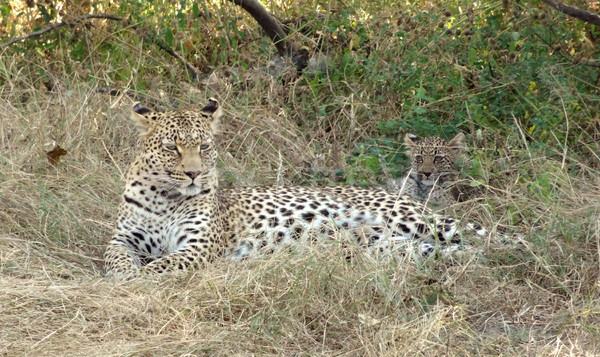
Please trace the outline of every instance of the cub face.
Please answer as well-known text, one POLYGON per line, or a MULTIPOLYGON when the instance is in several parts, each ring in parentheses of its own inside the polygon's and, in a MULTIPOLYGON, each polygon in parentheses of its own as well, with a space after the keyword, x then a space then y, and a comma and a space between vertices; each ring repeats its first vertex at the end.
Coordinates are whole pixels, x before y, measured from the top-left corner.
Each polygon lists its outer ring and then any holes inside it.
POLYGON ((431 137, 421 138, 412 134, 407 134, 404 140, 404 144, 407 148, 407 154, 411 160, 411 177, 426 185, 433 186, 436 182, 440 183, 444 181, 447 176, 454 173, 456 160, 461 156, 465 149, 465 137, 463 133, 460 133, 451 140, 447 141, 439 137, 431 137))

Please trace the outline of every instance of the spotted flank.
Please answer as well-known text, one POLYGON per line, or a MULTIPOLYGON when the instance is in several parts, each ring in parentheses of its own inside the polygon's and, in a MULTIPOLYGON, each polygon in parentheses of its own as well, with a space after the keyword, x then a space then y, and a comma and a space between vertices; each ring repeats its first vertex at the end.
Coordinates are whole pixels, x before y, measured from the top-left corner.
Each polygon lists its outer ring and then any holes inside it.
POLYGON ((405 248, 412 242, 419 242, 420 255, 426 256, 433 251, 436 245, 460 244, 460 238, 457 233, 457 221, 432 214, 423 207, 404 197, 397 197, 383 190, 375 191, 345 187, 318 188, 296 187, 288 187, 280 189, 262 187, 227 191, 228 199, 243 203, 235 207, 232 216, 239 216, 238 223, 243 229, 242 235, 233 237, 234 244, 231 260, 242 260, 261 251, 274 252, 293 245, 304 245, 324 240, 331 240, 341 235, 350 237, 353 242, 376 253, 401 247, 405 248), (414 207, 419 207, 423 212, 414 211, 414 207))

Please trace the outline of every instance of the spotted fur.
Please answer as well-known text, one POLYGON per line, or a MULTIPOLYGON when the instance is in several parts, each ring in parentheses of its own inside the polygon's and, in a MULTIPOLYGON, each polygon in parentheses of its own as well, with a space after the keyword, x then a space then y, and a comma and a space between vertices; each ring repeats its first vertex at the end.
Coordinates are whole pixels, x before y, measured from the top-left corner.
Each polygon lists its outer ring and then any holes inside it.
POLYGON ((432 203, 442 207, 455 203, 457 194, 456 183, 457 172, 455 170, 456 161, 460 158, 465 149, 465 135, 460 133, 451 140, 447 141, 439 137, 427 137, 421 138, 411 134, 405 135, 404 144, 407 149, 407 154, 411 161, 411 167, 407 176, 395 183, 393 188, 401 194, 406 194, 416 201, 426 204, 432 203))
POLYGON ((143 132, 143 150, 130 167, 113 237, 105 253, 105 263, 108 276, 130 277, 145 273, 161 273, 168 270, 194 268, 224 256, 239 260, 259 252, 273 251, 298 243, 324 239, 335 239, 337 231, 344 231, 360 245, 373 252, 389 252, 412 247, 419 256, 428 255, 438 246, 454 249, 461 247, 461 240, 456 221, 451 218, 433 214, 423 205, 406 196, 397 195, 381 190, 369 190, 347 187, 272 187, 225 189, 218 189, 215 141, 214 135, 221 112, 218 102, 212 99, 201 111, 175 111, 159 113, 135 105, 132 116, 143 132))

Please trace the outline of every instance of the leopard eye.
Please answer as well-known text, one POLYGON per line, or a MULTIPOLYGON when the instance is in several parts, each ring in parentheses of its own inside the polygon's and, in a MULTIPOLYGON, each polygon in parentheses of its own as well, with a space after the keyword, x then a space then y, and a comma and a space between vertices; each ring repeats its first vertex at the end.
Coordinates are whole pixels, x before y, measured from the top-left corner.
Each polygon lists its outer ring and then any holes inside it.
POLYGON ((416 155, 414 158, 417 163, 422 163, 423 161, 423 159, 421 155, 416 155))
POLYGON ((203 144, 200 146, 200 150, 203 151, 209 148, 209 145, 207 144, 203 144))
POLYGON ((165 143, 163 144, 165 149, 169 151, 174 151, 174 152, 178 151, 178 149, 176 145, 167 143, 165 143))

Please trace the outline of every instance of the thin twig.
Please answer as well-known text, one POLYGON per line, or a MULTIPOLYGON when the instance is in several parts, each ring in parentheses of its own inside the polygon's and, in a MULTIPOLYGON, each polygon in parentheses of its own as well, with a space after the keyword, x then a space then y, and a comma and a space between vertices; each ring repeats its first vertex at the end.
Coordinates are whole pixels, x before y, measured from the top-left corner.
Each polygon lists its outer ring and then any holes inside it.
POLYGON ((111 15, 105 14, 88 14, 76 18, 72 20, 68 20, 60 22, 54 23, 42 29, 33 32, 26 35, 17 37, 1 45, 1 47, 5 48, 17 42, 19 42, 25 39, 38 36, 61 27, 89 19, 108 19, 116 21, 122 21, 123 19, 119 17, 111 15))
MULTIPOLYGON (((129 24, 128 20, 122 18, 117 16, 106 14, 87 14, 70 20, 54 23, 40 30, 13 39, 1 45, 0 47, 5 48, 13 44, 29 38, 39 36, 47 32, 72 24, 91 19, 104 19, 122 22, 126 24, 129 24)), ((202 77, 201 72, 197 69, 182 56, 162 42, 153 34, 150 33, 142 37, 147 39, 171 56, 183 63, 194 80, 199 81, 202 77)), ((136 25, 131 25, 129 26, 136 31, 140 28, 136 25)))
POLYGON ((565 117, 566 125, 566 129, 564 143, 563 152, 563 156, 561 164, 561 169, 564 169, 568 149, 568 145, 569 125, 569 119, 565 106, 563 99, 560 97, 561 102, 565 117))
POLYGON ((531 153, 528 146, 526 137, 521 127, 521 126, 515 116, 511 113, 514 123, 518 130, 520 134, 522 140, 527 152, 530 159, 531 160, 532 158, 531 153))

